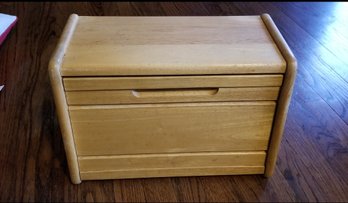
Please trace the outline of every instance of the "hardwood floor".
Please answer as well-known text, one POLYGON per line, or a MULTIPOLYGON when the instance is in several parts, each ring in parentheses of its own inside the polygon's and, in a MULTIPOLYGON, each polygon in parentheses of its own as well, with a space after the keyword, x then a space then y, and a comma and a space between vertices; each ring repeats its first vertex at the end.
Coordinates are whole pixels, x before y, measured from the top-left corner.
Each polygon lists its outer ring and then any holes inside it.
POLYGON ((317 3, 199 3, 170 3, 113 3, 32 3, 13 2, 0 4, 0 13, 17 14, 19 21, 0 48, 0 84, 5 84, 5 88, 0 92, 0 201, 56 201, 82 201, 123 202, 128 201, 171 202, 182 201, 186 202, 267 201, 348 201, 348 11, 348 3, 317 3), (266 179, 261 176, 226 176, 140 179, 95 181, 85 181, 79 185, 72 185, 69 179, 63 147, 48 77, 48 61, 55 47, 69 15, 74 12, 80 15, 239 15, 258 15, 265 12, 270 14, 294 53, 298 60, 298 73, 275 172, 271 178, 266 179))

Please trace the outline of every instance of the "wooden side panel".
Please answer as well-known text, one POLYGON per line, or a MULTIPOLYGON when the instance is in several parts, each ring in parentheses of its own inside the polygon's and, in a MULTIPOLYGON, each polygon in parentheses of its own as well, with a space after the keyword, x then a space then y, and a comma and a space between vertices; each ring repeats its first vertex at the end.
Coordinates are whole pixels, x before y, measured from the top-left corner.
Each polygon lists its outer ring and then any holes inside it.
POLYGON ((73 183, 77 184, 81 182, 77 157, 73 135, 68 111, 68 107, 64 91, 63 83, 60 71, 62 60, 70 40, 74 32, 74 30, 78 21, 78 17, 76 14, 72 14, 69 19, 65 27, 56 49, 51 58, 49 64, 49 74, 53 93, 56 107, 56 110, 59 122, 65 150, 71 179, 73 183))
POLYGON ((248 150, 266 150, 272 124, 275 106, 275 102, 238 102, 163 104, 123 105, 93 106, 70 106, 70 113, 77 147, 78 155, 108 155, 154 153, 161 153, 223 151, 248 150))
POLYGON ((105 156, 80 156, 79 159, 82 179, 94 179, 117 178, 155 177, 166 176, 213 175, 239 174, 258 173, 263 173, 264 169, 264 164, 266 155, 265 151, 256 151, 254 152, 223 152, 201 153, 189 153, 167 154, 155 154, 133 155, 105 156))
POLYGON ((108 104, 147 103, 193 102, 210 101, 248 101, 277 100, 279 91, 279 87, 265 87, 261 88, 221 88, 187 89, 173 89, 151 90, 126 90, 104 91, 72 91, 66 93, 67 100, 69 105, 85 105, 108 104))
POLYGON ((268 14, 264 14, 261 16, 265 24, 273 39, 276 43, 283 56, 287 62, 287 66, 284 79, 284 82, 281 88, 280 96, 278 102, 275 116, 275 120, 274 125, 272 131, 272 135, 270 140, 266 164, 265 176, 268 177, 272 175, 274 170, 278 153, 281 140, 282 137, 287 116, 288 109, 290 102, 295 80, 297 68, 297 62, 295 57, 284 39, 271 18, 268 14))
POLYGON ((128 89, 153 89, 158 88, 162 89, 167 88, 184 88, 229 87, 278 87, 282 85, 283 75, 279 74, 272 75, 235 75, 213 76, 177 76, 155 77, 84 77, 67 77, 63 78, 66 91, 83 90, 105 90, 128 89))

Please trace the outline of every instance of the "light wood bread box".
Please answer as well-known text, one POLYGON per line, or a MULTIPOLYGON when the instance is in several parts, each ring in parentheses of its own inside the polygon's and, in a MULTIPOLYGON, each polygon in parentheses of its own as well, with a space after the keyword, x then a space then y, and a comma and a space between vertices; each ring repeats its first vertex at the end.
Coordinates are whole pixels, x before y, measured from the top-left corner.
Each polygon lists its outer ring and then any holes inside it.
POLYGON ((49 64, 50 76, 71 177, 73 183, 79 183, 83 180, 151 177, 249 174, 263 174, 270 177, 274 169, 278 150, 282 136, 296 71, 296 60, 269 15, 252 16, 188 17, 95 17, 79 16, 72 14, 68 21, 55 52, 49 64))

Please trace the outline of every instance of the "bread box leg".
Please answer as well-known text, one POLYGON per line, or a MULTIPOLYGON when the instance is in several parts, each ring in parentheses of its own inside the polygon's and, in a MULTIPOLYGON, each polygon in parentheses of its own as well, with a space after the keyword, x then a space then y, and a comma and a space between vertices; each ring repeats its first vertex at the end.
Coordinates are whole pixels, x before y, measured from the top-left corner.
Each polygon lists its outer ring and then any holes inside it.
POLYGON ((265 167, 265 177, 270 177, 273 173, 275 166, 280 144, 287 116, 288 109, 293 89, 296 73, 297 65, 297 61, 289 47, 279 31, 271 18, 268 14, 263 14, 261 17, 263 21, 271 36, 277 45, 283 56, 287 62, 287 67, 280 93, 276 110, 275 119, 273 125, 272 133, 267 154, 266 162, 265 167))

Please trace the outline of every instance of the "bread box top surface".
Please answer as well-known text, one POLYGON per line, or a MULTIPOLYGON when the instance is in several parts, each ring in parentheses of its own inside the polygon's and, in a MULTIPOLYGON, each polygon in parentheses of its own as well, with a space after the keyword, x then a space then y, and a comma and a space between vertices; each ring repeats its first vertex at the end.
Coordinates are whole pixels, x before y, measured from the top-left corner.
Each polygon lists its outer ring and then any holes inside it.
POLYGON ((199 75, 222 74, 246 74, 269 73, 285 73, 286 63, 263 22, 260 16, 239 16, 161 17, 100 17, 76 16, 77 20, 72 29, 72 37, 66 41, 67 49, 62 59, 61 72, 62 76, 112 76, 135 75, 199 75))

